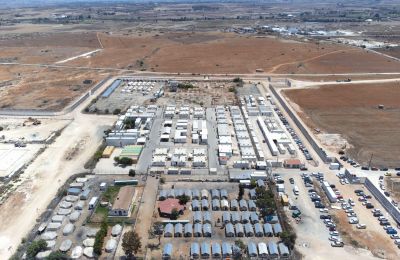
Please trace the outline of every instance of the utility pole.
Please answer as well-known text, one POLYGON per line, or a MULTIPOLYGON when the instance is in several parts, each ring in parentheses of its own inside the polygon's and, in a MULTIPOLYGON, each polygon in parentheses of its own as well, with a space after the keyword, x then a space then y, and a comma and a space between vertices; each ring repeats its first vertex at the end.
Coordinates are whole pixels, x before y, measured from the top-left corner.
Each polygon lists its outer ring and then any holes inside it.
POLYGON ((373 157, 373 153, 371 153, 371 156, 369 162, 368 168, 372 167, 371 166, 372 159, 373 157))

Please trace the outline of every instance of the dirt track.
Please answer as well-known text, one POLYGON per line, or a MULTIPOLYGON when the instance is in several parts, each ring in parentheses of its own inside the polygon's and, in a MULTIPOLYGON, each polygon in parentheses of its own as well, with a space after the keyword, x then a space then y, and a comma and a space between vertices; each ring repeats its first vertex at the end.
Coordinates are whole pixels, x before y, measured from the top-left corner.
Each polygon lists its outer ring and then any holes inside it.
POLYGON ((356 158, 359 162, 364 163, 368 162, 373 152, 372 165, 376 166, 399 167, 400 155, 400 119, 399 115, 400 111, 400 90, 400 83, 373 84, 362 84, 325 86, 318 88, 292 90, 284 91, 285 95, 299 106, 294 106, 300 113, 305 122, 312 128, 319 128, 328 133, 338 133, 345 137, 353 147, 347 150, 351 157, 356 158), (381 110, 376 107, 380 104, 385 105, 385 109, 381 110))

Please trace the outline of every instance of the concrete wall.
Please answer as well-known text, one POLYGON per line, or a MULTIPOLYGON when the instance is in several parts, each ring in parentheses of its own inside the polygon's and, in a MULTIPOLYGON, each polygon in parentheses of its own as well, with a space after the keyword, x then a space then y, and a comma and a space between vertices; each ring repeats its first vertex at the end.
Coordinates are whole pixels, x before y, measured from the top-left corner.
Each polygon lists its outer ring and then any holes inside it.
POLYGON ((386 198, 384 194, 380 192, 376 186, 367 178, 366 179, 364 185, 378 201, 388 212, 393 218, 397 223, 400 223, 400 211, 390 202, 388 198, 386 198))
POLYGON ((297 117, 288 106, 286 103, 277 92, 273 86, 269 84, 269 88, 274 95, 285 110, 290 117, 295 123, 296 125, 301 131, 307 140, 324 163, 328 163, 332 162, 332 159, 328 157, 325 151, 320 147, 318 145, 297 117))

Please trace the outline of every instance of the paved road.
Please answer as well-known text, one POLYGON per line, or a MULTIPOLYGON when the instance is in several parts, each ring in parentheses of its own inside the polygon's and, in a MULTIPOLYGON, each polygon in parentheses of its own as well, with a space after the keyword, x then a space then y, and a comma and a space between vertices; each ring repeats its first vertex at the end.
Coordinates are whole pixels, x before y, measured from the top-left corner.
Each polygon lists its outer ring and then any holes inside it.
POLYGON ((151 159, 153 155, 153 151, 158 147, 159 143, 160 133, 161 129, 161 125, 163 121, 162 115, 163 111, 160 107, 157 111, 156 117, 153 123, 149 136, 149 138, 143 150, 138 163, 136 167, 136 171, 141 174, 144 174, 148 172, 149 167, 150 167, 152 162, 151 159))

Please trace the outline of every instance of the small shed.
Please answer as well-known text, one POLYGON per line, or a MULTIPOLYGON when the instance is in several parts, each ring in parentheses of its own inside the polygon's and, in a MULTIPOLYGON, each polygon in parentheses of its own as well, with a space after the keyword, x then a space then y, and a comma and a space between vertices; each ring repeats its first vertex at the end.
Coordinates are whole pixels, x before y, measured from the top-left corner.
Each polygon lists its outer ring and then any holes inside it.
POLYGON ((246 200, 243 199, 239 201, 239 207, 241 211, 247 211, 248 209, 248 205, 246 200))
POLYGON ((221 199, 228 199, 228 193, 226 189, 221 189, 220 192, 221 199))
POLYGON ((164 237, 172 237, 173 235, 174 229, 173 224, 169 223, 165 226, 164 233, 164 237))
POLYGON ((240 223, 241 219, 239 213, 237 212, 232 212, 231 215, 232 223, 235 224, 240 223))
POLYGON ((212 189, 211 192, 212 199, 220 199, 220 193, 218 189, 212 189))
POLYGON ((174 234, 175 237, 182 237, 183 233, 183 225, 180 223, 179 223, 175 225, 174 234))
POLYGON ((225 211, 229 210, 229 204, 227 200, 226 199, 222 199, 221 202, 221 210, 225 211))
POLYGON ((214 258, 218 258, 221 257, 222 253, 221 251, 221 247, 219 243, 215 242, 213 242, 211 247, 212 249, 212 255, 214 258))
POLYGON ((241 223, 237 223, 236 225, 235 223, 235 227, 236 237, 243 237, 245 233, 244 232, 243 225, 241 223))
POLYGON ((233 211, 238 211, 239 207, 238 201, 235 199, 234 199, 230 201, 230 210, 233 211))
POLYGON ((268 223, 267 223, 263 225, 264 231, 264 235, 267 237, 271 237, 273 236, 273 232, 272 225, 268 223))
POLYGON ((262 257, 266 258, 269 255, 267 246, 264 242, 260 242, 259 244, 258 242, 258 248, 259 256, 262 257))
POLYGON ((202 213, 199 211, 195 211, 193 215, 193 223, 201 223, 202 221, 202 213))
POLYGON ((219 199, 213 199, 212 202, 212 209, 213 211, 217 211, 220 210, 220 203, 219 199))
POLYGON ((273 229, 275 237, 276 236, 280 236, 280 235, 282 232, 282 228, 280 224, 278 223, 274 224, 273 225, 273 229))
POLYGON ((288 247, 283 243, 279 243, 278 246, 278 247, 280 254, 281 257, 289 257, 289 253, 290 255, 288 247))
POLYGON ((171 243, 167 243, 167 245, 166 243, 163 249, 162 258, 165 259, 171 259, 172 254, 173 250, 173 247, 171 243))
POLYGON ((193 227, 191 223, 186 223, 184 227, 184 236, 187 237, 192 237, 193 233, 193 227))
POLYGON ((247 237, 252 237, 254 236, 254 232, 253 227, 250 223, 248 223, 244 225, 245 233, 247 237))
POLYGON ((193 200, 192 203, 192 211, 198 211, 202 210, 200 208, 200 204, 198 200, 193 200))
POLYGON ((234 228, 232 224, 230 223, 228 223, 225 227, 225 233, 226 237, 234 237, 235 235, 234 228))
POLYGON ((202 235, 202 224, 198 223, 197 223, 195 224, 194 225, 194 229, 193 236, 196 237, 201 237, 202 235))
POLYGON ((273 224, 278 223, 279 223, 279 219, 277 215, 268 215, 264 217, 264 222, 267 223, 273 224))
POLYGON ((263 237, 264 235, 264 231, 262 225, 260 223, 256 223, 255 225, 254 223, 254 228, 255 236, 258 237, 263 237))
POLYGON ((276 243, 272 241, 269 241, 268 243, 268 247, 269 255, 273 257, 278 257, 279 255, 279 253, 278 248, 276 243))
POLYGON ((201 191, 201 198, 204 199, 208 199, 209 195, 209 194, 208 190, 204 189, 202 190, 201 191))
POLYGON ((168 198, 175 198, 175 191, 176 190, 172 189, 168 191, 168 198))
POLYGON ((184 190, 180 189, 176 189, 175 192, 175 197, 179 197, 183 195, 184 195, 184 190))
POLYGON ((211 213, 207 211, 208 212, 204 212, 203 215, 203 224, 207 224, 205 223, 211 224, 212 222, 212 217, 211 213))
POLYGON ((192 191, 189 189, 185 189, 184 191, 184 195, 189 196, 187 197, 192 198, 192 191))
POLYGON ((190 254, 192 258, 196 259, 200 257, 200 247, 198 243, 191 243, 190 252, 190 254))
POLYGON ((194 189, 193 191, 192 189, 192 199, 194 199, 199 200, 201 195, 200 196, 200 191, 198 189, 194 189))
POLYGON ((259 179, 257 181, 257 186, 260 187, 265 187, 265 184, 263 180, 259 179))
POLYGON ((204 224, 203 227, 203 236, 206 237, 211 237, 212 235, 212 229, 211 225, 207 223, 208 224, 204 224))
POLYGON ((248 203, 248 207, 249 211, 256 211, 257 209, 257 208, 256 204, 254 200, 249 200, 248 203))
POLYGON ((248 248, 248 253, 249 257, 257 257, 258 255, 256 244, 252 242, 249 242, 248 245, 247 250, 248 248))
POLYGON ((250 220, 252 224, 259 223, 259 217, 257 213, 258 212, 251 212, 250 215, 250 220))
POLYGON ((201 245, 201 257, 204 258, 209 258, 211 255, 210 245, 206 242, 202 242, 201 245))
POLYGON ((202 210, 206 211, 209 210, 209 203, 207 199, 203 199, 202 198, 201 203, 202 210))
POLYGON ((231 216, 230 212, 223 212, 222 217, 222 219, 223 223, 227 224, 228 223, 231 221, 231 216))
POLYGON ((242 212, 241 215, 241 223, 245 224, 250 222, 250 213, 248 212, 242 212))
POLYGON ((228 242, 223 242, 222 245, 222 257, 226 258, 231 256, 232 254, 232 245, 228 242))
POLYGON ((249 192, 249 195, 250 199, 254 200, 258 198, 257 197, 256 190, 255 189, 251 189, 249 192))

